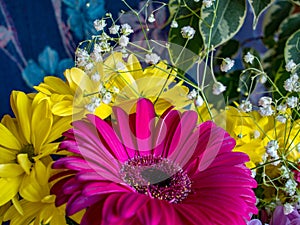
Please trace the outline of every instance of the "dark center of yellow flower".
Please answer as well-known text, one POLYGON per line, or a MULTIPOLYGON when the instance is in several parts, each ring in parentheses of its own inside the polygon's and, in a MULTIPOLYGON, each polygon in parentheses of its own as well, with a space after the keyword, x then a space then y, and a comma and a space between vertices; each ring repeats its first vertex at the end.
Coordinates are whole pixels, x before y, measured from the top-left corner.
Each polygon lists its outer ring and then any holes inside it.
POLYGON ((31 144, 30 144, 23 146, 24 147, 20 150, 19 154, 26 154, 28 155, 28 159, 33 163, 34 163, 34 161, 33 157, 35 156, 34 153, 34 146, 31 144))
POLYGON ((124 181, 138 192, 147 195, 152 198, 156 198, 161 200, 165 200, 171 203, 178 203, 185 199, 191 191, 191 182, 187 174, 176 164, 172 162, 168 159, 151 155, 145 156, 137 156, 125 162, 122 167, 120 173, 124 181))

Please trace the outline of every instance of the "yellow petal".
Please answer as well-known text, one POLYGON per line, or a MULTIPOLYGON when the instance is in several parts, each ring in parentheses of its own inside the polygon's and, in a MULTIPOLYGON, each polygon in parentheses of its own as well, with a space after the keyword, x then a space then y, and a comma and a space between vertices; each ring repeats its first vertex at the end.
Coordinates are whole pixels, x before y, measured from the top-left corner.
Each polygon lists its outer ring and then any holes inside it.
POLYGON ((32 164, 28 158, 28 155, 24 153, 25 154, 18 154, 17 156, 17 160, 19 164, 23 169, 26 173, 26 174, 30 174, 30 171, 32 164))
POLYGON ((21 174, 25 172, 24 171, 22 167, 20 165, 12 163, 8 163, 10 164, 0 164, 0 177, 15 177, 21 175, 21 174))
POLYGON ((51 113, 49 109, 49 105, 48 105, 47 101, 42 101, 35 107, 32 116, 32 120, 31 125, 32 129, 32 133, 31 138, 32 136, 32 142, 30 142, 34 145, 35 153, 36 154, 38 154, 41 146, 43 145, 46 139, 47 139, 51 129, 52 125, 53 118, 51 113))
POLYGON ((17 193, 19 189, 20 184, 22 179, 22 176, 17 176, 19 177, 7 178, 0 178, 0 188, 1 192, 0 201, 0 206, 4 205, 6 203, 12 199, 17 193))
POLYGON ((17 211, 22 215, 24 215, 24 212, 19 200, 18 199, 17 194, 13 199, 12 197, 12 202, 17 211))
POLYGON ((47 173, 49 172, 44 164, 40 161, 36 161, 34 168, 35 172, 36 170, 36 174, 37 182, 41 185, 47 185, 48 183, 49 174, 47 173))
POLYGON ((17 138, 2 124, 0 122, 0 138, 1 136, 0 144, 1 146, 6 147, 12 149, 21 149, 21 145, 17 138))
POLYGON ((8 115, 5 115, 2 119, 1 123, 12 133, 21 144, 27 144, 27 141, 25 139, 19 126, 16 118, 12 118, 8 115))
POLYGON ((143 70, 140 63, 138 59, 135 55, 131 54, 128 58, 126 66, 131 74, 132 74, 133 78, 136 79, 140 78, 143 74, 143 70))
POLYGON ((11 102, 12 108, 21 128, 23 134, 27 142, 30 143, 30 137, 31 131, 30 127, 31 115, 31 103, 28 97, 25 93, 21 92, 13 91, 11 95, 11 102))
POLYGON ((73 93, 70 88, 64 81, 59 78, 52 76, 46 76, 44 79, 44 81, 50 88, 51 86, 52 92, 59 93, 68 94, 72 95, 73 93))
POLYGON ((54 141, 61 137, 63 132, 67 131, 70 127, 71 129, 71 122, 72 118, 70 116, 68 117, 63 117, 56 120, 53 124, 47 139, 46 142, 47 143, 53 142, 54 141))
POLYGON ((104 119, 108 117, 110 114, 111 116, 112 111, 112 107, 106 104, 102 103, 101 103, 99 107, 97 107, 95 111, 95 115, 96 115, 102 119, 104 119))
POLYGON ((52 109, 52 113, 55 115, 62 116, 71 116, 73 112, 73 108, 72 106, 73 102, 68 100, 64 100, 66 101, 57 102, 57 103, 53 105, 52 109))
POLYGON ((18 152, 18 150, 12 150, 1 147, 0 148, 0 164, 5 163, 11 163, 15 162, 16 156, 16 155, 18 152))

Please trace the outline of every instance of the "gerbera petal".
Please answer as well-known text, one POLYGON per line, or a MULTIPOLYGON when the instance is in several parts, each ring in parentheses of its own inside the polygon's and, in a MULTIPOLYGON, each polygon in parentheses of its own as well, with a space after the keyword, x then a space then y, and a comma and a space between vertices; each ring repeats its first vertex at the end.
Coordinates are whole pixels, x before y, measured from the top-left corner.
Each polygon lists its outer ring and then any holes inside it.
MULTIPOLYGON (((148 201, 148 203, 145 203, 145 205, 138 214, 138 216, 142 224, 147 225, 157 225, 161 224, 161 219, 164 214, 163 213, 160 208, 164 208, 167 207, 163 205, 163 203, 156 199, 148 201)), ((165 221, 166 223, 167 225, 167 221, 165 221)))
POLYGON ((152 139, 151 134, 154 130, 155 120, 155 116, 154 107, 151 101, 144 99, 139 99, 137 103, 136 112, 136 121, 135 123, 136 137, 138 148, 139 154, 143 155, 145 154, 149 154, 149 150, 151 150, 151 143, 152 139))

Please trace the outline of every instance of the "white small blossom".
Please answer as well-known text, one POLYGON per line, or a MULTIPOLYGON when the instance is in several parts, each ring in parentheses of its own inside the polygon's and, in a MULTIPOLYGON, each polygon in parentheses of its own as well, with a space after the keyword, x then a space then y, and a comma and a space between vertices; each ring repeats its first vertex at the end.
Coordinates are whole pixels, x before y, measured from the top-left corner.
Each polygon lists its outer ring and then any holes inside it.
POLYGON ((202 106, 204 102, 203 98, 201 98, 203 97, 198 94, 195 100, 195 105, 198 107, 202 106))
POLYGON ((111 49, 111 47, 109 43, 105 41, 101 42, 100 42, 99 46, 100 46, 102 52, 109 52, 111 49))
POLYGON ((94 112, 96 108, 96 106, 92 103, 88 103, 90 104, 85 105, 85 109, 92 113, 94 113, 94 112))
POLYGON ((96 82, 99 82, 101 78, 99 74, 99 73, 96 72, 96 73, 91 76, 91 79, 96 82))
POLYGON ((159 62, 160 58, 157 54, 153 53, 149 54, 146 54, 145 57, 145 61, 146 63, 155 65, 156 64, 159 62))
POLYGON ((195 30, 195 29, 190 26, 185 26, 181 28, 181 33, 183 37, 183 38, 192 39, 194 36, 196 31, 195 30))
POLYGON ((123 35, 119 38, 119 44, 120 46, 125 47, 127 46, 129 42, 129 38, 127 36, 123 35))
POLYGON ((228 72, 234 65, 234 60, 229 59, 231 58, 225 57, 227 58, 223 59, 222 64, 220 66, 220 70, 223 72, 228 72))
POLYGON ((288 215, 294 211, 294 207, 289 203, 285 203, 283 209, 284 215, 288 215))
POLYGON ((294 180, 290 179, 286 182, 285 186, 286 190, 286 191, 289 196, 293 196, 295 194, 297 186, 297 184, 294 180))
POLYGON ((259 81, 261 84, 265 84, 267 80, 267 76, 264 74, 262 74, 261 76, 260 74, 259 81))
POLYGON ((278 157, 277 150, 279 149, 279 145, 277 140, 270 140, 267 144, 266 148, 265 146, 266 149, 266 153, 272 157, 272 158, 277 159, 278 157))
POLYGON ((213 89, 213 93, 214 95, 218 95, 222 93, 226 90, 226 86, 225 86, 220 82, 216 82, 215 84, 214 82, 212 89, 213 89))
POLYGON ((244 112, 251 112, 252 110, 252 106, 251 102, 247 100, 243 100, 241 104, 239 105, 239 109, 243 111, 244 112))
POLYGON ((271 106, 270 104, 269 106, 265 107, 259 107, 259 112, 261 116, 269 116, 273 115, 274 111, 271 106))
POLYGON ((172 27, 170 28, 177 28, 178 26, 178 25, 177 21, 174 20, 172 21, 170 26, 172 27))
POLYGON ((288 62, 285 67, 286 71, 290 72, 295 69, 297 65, 295 64, 293 60, 292 60, 288 61, 288 62))
POLYGON ((287 118, 283 115, 281 114, 276 116, 276 120, 282 123, 286 123, 287 118))
POLYGON ((288 179, 290 177, 289 172, 289 171, 286 166, 282 165, 280 168, 280 169, 282 173, 282 177, 288 179))
POLYGON ((296 147, 298 152, 300 153, 300 143, 298 143, 296 147))
POLYGON ((284 81, 284 86, 283 86, 286 91, 291 92, 293 91, 294 87, 293 88, 294 82, 291 78, 289 78, 284 81))
POLYGON ((201 0, 194 0, 194 2, 199 2, 201 0))
POLYGON ((89 72, 94 69, 94 64, 91 62, 90 62, 86 64, 84 68, 85 70, 85 71, 89 72))
POLYGON ((148 22, 151 23, 155 22, 156 19, 155 18, 153 13, 152 12, 148 18, 148 22))
POLYGON ((212 6, 214 0, 203 0, 203 2, 202 2, 204 6, 204 7, 208 8, 212 6))
POLYGON ((106 92, 103 97, 102 102, 105 104, 109 104, 111 102, 112 98, 112 94, 110 92, 106 92))
POLYGON ((270 106, 272 102, 272 98, 270 97, 264 96, 260 98, 258 102, 258 105, 264 107, 270 106))
POLYGON ((248 53, 244 56, 244 60, 247 64, 248 63, 252 64, 254 59, 254 54, 253 56, 250 52, 246 52, 248 53))
POLYGON ((118 33, 118 32, 120 28, 120 26, 118 25, 114 25, 110 27, 109 30, 110 34, 114 34, 113 35, 118 33))
POLYGON ((288 97, 286 101, 287 106, 291 108, 295 108, 297 106, 298 102, 298 98, 294 96, 290 97, 288 97))
POLYGON ((111 39, 111 38, 107 33, 103 32, 102 34, 97 37, 99 37, 99 41, 100 40, 103 42, 105 42, 111 39))
POLYGON ((76 51, 76 65, 80 67, 84 67, 88 62, 89 58, 90 57, 88 52, 84 49, 82 49, 78 48, 76 51))
POLYGON ((127 36, 132 33, 134 32, 130 25, 126 23, 124 24, 122 24, 121 27, 121 33, 127 36))
POLYGON ((287 107, 287 105, 285 104, 281 104, 277 106, 277 110, 280 112, 284 113, 286 111, 287 107))
POLYGON ((103 84, 104 83, 100 83, 99 87, 98 90, 99 88, 99 93, 103 95, 104 94, 108 91, 106 89, 103 84))
POLYGON ((116 69, 117 71, 124 70, 122 71, 126 70, 126 66, 121 62, 119 60, 116 64, 116 69))
POLYGON ((112 91, 115 93, 119 93, 120 89, 119 91, 119 88, 118 88, 114 86, 113 85, 112 91))
POLYGON ((92 103, 92 105, 93 103, 96 108, 100 106, 101 100, 100 98, 94 96, 93 98, 92 96, 91 103, 92 103))
POLYGON ((251 177, 254 178, 256 177, 256 170, 251 170, 251 177))
POLYGON ((107 24, 106 23, 104 19, 98 20, 100 19, 98 19, 94 21, 94 26, 97 31, 102 31, 107 24))
POLYGON ((190 92, 187 97, 191 100, 195 99, 197 95, 197 91, 194 89, 191 91, 190 92))
POLYGON ((254 130, 253 135, 254 139, 256 139, 260 137, 260 132, 258 130, 254 130))

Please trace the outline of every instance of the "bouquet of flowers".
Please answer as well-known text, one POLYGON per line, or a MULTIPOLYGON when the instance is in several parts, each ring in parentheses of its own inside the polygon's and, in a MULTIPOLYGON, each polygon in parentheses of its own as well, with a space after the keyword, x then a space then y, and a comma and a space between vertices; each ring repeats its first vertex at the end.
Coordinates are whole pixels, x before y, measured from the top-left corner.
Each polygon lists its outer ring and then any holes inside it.
POLYGON ((12 225, 41 224, 57 225, 70 224, 98 225, 103 224, 201 224, 205 225, 278 224, 300 224, 300 200, 299 196, 300 168, 300 122, 299 105, 300 81, 298 76, 300 59, 299 54, 300 22, 298 1, 248 1, 254 16, 253 26, 263 26, 263 35, 264 50, 251 48, 245 44, 258 38, 252 37, 243 44, 233 39, 244 24, 247 11, 247 2, 238 0, 171 0, 167 2, 142 2, 138 11, 125 2, 130 12, 122 12, 119 18, 113 18, 110 13, 94 21, 94 26, 98 33, 89 40, 82 41, 76 50, 75 59, 76 66, 65 71, 63 79, 48 75, 37 87, 35 93, 12 92, 10 101, 14 116, 5 115, 0 122, 0 145, 0 223, 8 223, 12 225), (157 39, 159 32, 168 32, 165 39, 157 39), (259 20, 263 13, 264 25, 259 20))

